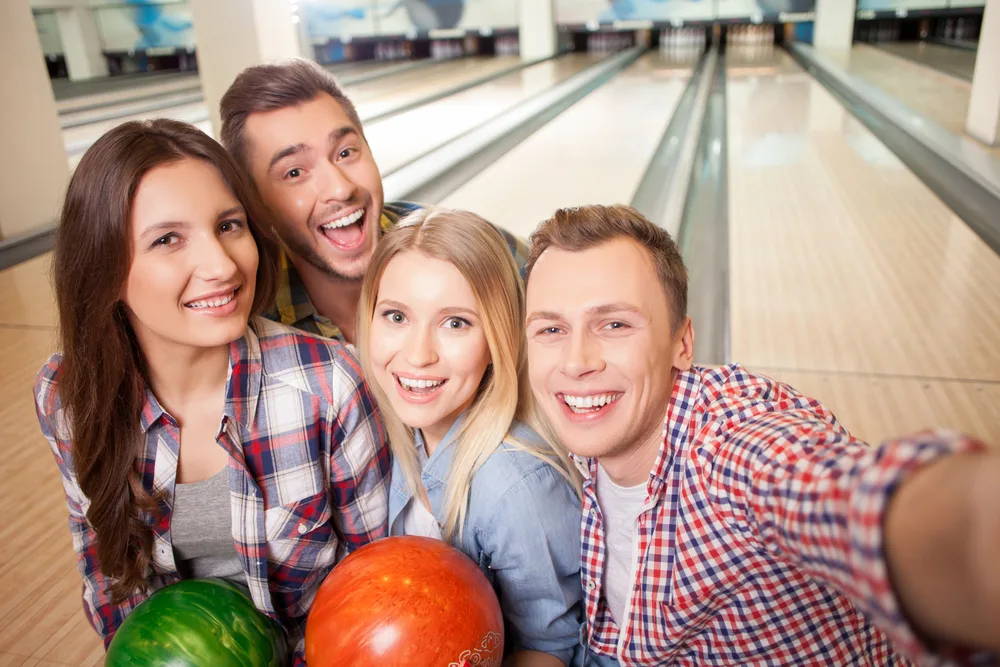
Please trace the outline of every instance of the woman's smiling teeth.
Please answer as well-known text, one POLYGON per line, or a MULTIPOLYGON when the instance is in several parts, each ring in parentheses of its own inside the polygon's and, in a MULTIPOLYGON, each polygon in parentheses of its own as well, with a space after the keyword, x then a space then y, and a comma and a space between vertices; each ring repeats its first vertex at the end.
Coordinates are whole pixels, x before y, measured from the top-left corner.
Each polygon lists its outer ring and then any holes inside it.
POLYGON ((594 411, 612 403, 621 397, 624 393, 609 393, 605 394, 582 396, 577 396, 566 394, 561 395, 563 400, 574 412, 582 413, 594 411))
POLYGON ((335 229, 348 226, 358 222, 363 216, 365 211, 364 209, 360 209, 353 213, 334 220, 323 225, 322 228, 327 229, 335 229))
POLYGON ((196 309, 218 307, 224 306, 229 303, 235 298, 236 290, 228 294, 212 298, 189 302, 185 305, 190 308, 196 309))
POLYGON ((396 377, 401 386, 410 391, 416 393, 428 393, 440 387, 446 380, 435 380, 415 379, 405 378, 397 375, 396 377))

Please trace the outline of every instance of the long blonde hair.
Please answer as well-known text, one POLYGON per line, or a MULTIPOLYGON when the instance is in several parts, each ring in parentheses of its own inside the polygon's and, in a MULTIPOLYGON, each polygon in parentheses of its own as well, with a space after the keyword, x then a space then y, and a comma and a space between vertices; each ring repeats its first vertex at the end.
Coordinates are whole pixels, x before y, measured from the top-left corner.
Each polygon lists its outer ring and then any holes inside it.
MULTIPOLYGON (((539 443, 519 441, 509 433, 513 420, 525 421, 541 434, 552 432, 540 420, 540 411, 534 408, 531 392, 527 384, 524 291, 516 265, 504 239, 490 223, 467 211, 423 209, 412 213, 379 240, 363 282, 358 313, 358 349, 365 377, 373 377, 369 354, 371 329, 381 279, 390 261, 397 255, 410 250, 454 265, 467 280, 475 297, 492 361, 456 437, 445 498, 443 533, 450 539, 464 525, 472 476, 503 441, 550 464, 579 492, 581 479, 566 450, 549 438, 539 443)), ((412 429, 406 426, 394 411, 384 390, 375 382, 369 382, 388 429, 392 454, 399 462, 410 491, 423 501, 426 497, 412 429)))

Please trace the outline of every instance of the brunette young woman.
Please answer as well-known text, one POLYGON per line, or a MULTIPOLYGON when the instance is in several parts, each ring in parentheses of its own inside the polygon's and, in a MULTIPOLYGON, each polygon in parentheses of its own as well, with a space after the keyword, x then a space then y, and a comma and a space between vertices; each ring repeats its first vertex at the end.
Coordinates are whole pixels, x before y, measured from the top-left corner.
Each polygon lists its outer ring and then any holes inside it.
POLYGON ((261 204, 224 149, 201 131, 174 120, 125 123, 110 131, 90 148, 71 177, 53 258, 62 350, 42 367, 35 389, 38 418, 61 472, 88 617, 107 645, 130 611, 156 589, 187 577, 219 577, 244 585, 258 610, 280 622, 288 633, 295 664, 302 665, 302 631, 311 600, 327 573, 346 553, 386 534, 389 455, 385 432, 356 361, 344 346, 255 317, 274 295, 276 247, 261 204))
POLYGON ((525 375, 524 300, 517 268, 501 235, 485 220, 466 212, 424 210, 411 214, 379 241, 362 287, 358 327, 359 354, 390 433, 393 460, 389 518, 391 534, 417 535, 450 541, 481 567, 497 591, 507 629, 507 664, 541 667, 570 664, 579 642, 582 591, 579 574, 581 510, 575 470, 564 453, 530 429, 530 392, 523 390, 525 375))

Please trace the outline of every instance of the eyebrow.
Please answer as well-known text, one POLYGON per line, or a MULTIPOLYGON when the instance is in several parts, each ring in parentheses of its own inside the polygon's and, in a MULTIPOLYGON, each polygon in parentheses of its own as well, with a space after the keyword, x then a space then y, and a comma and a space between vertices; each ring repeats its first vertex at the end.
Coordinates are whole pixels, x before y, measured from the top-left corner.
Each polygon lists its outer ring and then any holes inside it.
MULTIPOLYGON (((269 174, 277 164, 286 158, 291 156, 300 154, 308 151, 309 147, 303 143, 299 143, 285 147, 274 154, 269 163, 267 170, 269 174)), ((330 132, 327 138, 328 142, 333 144, 338 142, 348 135, 353 134, 357 135, 358 131, 352 126, 344 126, 335 129, 330 132)))
POLYGON ((299 143, 284 148, 279 151, 272 157, 268 166, 268 172, 270 173, 277 163, 288 157, 306 152, 307 148, 305 144, 299 143))
MULTIPOLYGON (((626 303, 613 303, 592 307, 586 311, 586 315, 592 317, 597 317, 619 312, 627 312, 642 316, 644 314, 636 307, 626 303)), ((562 314, 552 311, 535 311, 530 314, 526 321, 526 325, 538 320, 560 320, 565 318, 562 314)))
MULTIPOLYGON (((140 238, 144 238, 154 233, 158 234, 168 230, 190 228, 190 223, 183 221, 168 221, 170 220, 156 223, 145 228, 140 234, 140 238)), ((217 222, 235 215, 245 215, 244 209, 241 205, 237 205, 219 212, 216 217, 217 222)))

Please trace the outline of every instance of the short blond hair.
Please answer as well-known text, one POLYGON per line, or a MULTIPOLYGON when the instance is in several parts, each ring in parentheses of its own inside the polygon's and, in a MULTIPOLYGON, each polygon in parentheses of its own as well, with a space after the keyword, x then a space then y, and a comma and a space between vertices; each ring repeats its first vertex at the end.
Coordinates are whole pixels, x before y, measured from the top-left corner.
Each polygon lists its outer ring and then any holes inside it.
POLYGON ((667 231, 651 222, 634 208, 622 205, 607 206, 593 205, 557 210, 553 216, 541 224, 531 236, 531 247, 525 271, 525 282, 529 281, 532 269, 539 257, 550 247, 572 252, 583 251, 619 238, 627 238, 636 242, 648 252, 668 300, 672 313, 672 326, 675 330, 685 320, 687 313, 688 274, 679 247, 667 231))

